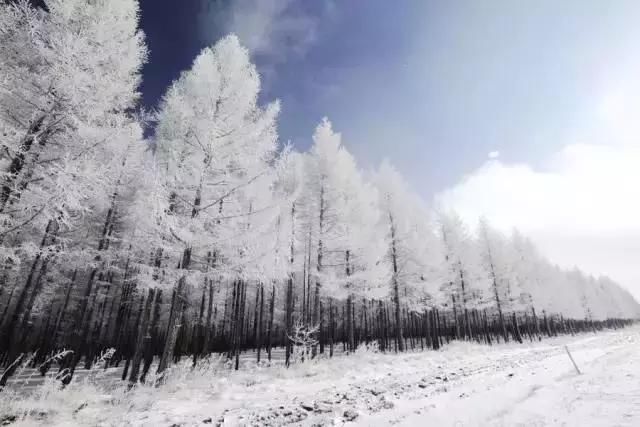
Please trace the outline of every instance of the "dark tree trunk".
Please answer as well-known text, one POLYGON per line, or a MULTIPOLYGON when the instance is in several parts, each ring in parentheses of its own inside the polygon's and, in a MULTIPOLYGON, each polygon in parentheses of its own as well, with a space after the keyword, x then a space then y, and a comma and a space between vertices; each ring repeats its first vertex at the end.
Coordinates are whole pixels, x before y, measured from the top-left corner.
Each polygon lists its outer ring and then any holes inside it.
MULTIPOLYGON (((258 290, 260 295, 259 306, 259 313, 258 326, 257 335, 258 333, 257 342, 257 362, 259 363, 261 359, 262 341, 264 329, 264 287, 261 283, 258 290)), ((289 359, 289 352, 287 352, 286 362, 286 366, 288 367, 289 359)), ((286 348, 289 349, 289 347, 286 348)))
POLYGON ((401 352, 404 351, 404 345, 401 318, 401 310, 399 286, 398 276, 399 272, 398 267, 398 258, 395 226, 393 217, 389 211, 389 220, 391 235, 391 250, 393 273, 392 279, 393 291, 393 300, 395 307, 395 336, 397 349, 401 352))
POLYGON ((202 291, 201 302, 199 314, 198 321, 194 327, 194 331, 192 339, 193 365, 195 367, 197 362, 197 358, 202 354, 203 350, 204 330, 205 330, 204 321, 204 315, 206 294, 207 288, 206 283, 207 281, 205 279, 205 284, 202 291))
MULTIPOLYGON (((324 195, 324 186, 322 186, 320 196, 319 232, 317 259, 317 274, 315 286, 314 304, 313 313, 313 327, 319 325, 320 321, 319 315, 320 291, 321 287, 320 278, 320 274, 322 273, 323 259, 323 247, 324 219, 325 200, 324 195)), ((317 353, 317 347, 315 344, 312 349, 312 357, 315 357, 317 353)))
MULTIPOLYGON (((24 286, 19 293, 17 301, 8 322, 3 328, 4 347, 8 352, 10 360, 14 360, 19 351, 14 334, 25 332, 18 330, 17 326, 21 318, 26 311, 31 311, 32 307, 26 302, 32 287, 37 279, 36 274, 45 246, 52 244, 58 229, 57 221, 49 220, 37 254, 32 264, 24 286)), ((45 261, 50 256, 45 253, 45 261)))
POLYGON ((245 323, 245 317, 246 299, 247 289, 246 282, 242 281, 241 280, 239 294, 240 292, 239 308, 238 313, 239 319, 237 327, 237 333, 235 355, 235 370, 239 370, 240 348, 243 342, 244 331, 245 323))
POLYGON ((334 316, 333 299, 329 297, 329 332, 328 336, 329 342, 329 356, 333 358, 334 350, 334 316))
POLYGON ((19 150, 12 160, 9 166, 8 173, 5 178, 0 193, 0 213, 4 212, 7 203, 12 196, 15 199, 19 198, 19 193, 15 194, 13 190, 15 182, 25 167, 26 161, 26 154, 31 151, 37 135, 39 134, 39 144, 44 146, 48 132, 42 133, 42 127, 47 116, 43 114, 31 123, 24 137, 21 142, 19 150))
POLYGON ((229 339, 229 346, 228 359, 231 360, 235 355, 237 347, 237 332, 239 319, 240 301, 241 300, 240 293, 240 284, 237 280, 233 282, 232 302, 231 307, 229 339))
POLYGON ((162 297, 162 290, 158 289, 155 293, 153 316, 149 328, 149 334, 145 336, 144 355, 144 363, 141 376, 140 377, 140 382, 144 383, 145 379, 153 360, 155 350, 154 345, 154 340, 158 341, 159 330, 158 327, 161 311, 162 297))
POLYGON ((270 313, 269 317, 267 337, 267 346, 268 360, 271 361, 272 351, 272 342, 273 330, 274 320, 275 298, 275 284, 272 288, 272 292, 271 297, 269 308, 270 313))
MULTIPOLYGON (((294 304, 293 303, 293 273, 290 273, 287 282, 286 306, 285 317, 285 365, 288 367, 290 363, 290 357, 292 349, 290 337, 292 333, 293 313, 294 304)), ((262 306, 261 309, 262 312, 262 306)))
POLYGON ((150 344, 149 323, 152 306, 154 301, 155 291, 154 289, 149 289, 148 292, 141 321, 139 325, 136 343, 136 347, 132 362, 131 373, 130 371, 129 382, 134 385, 138 380, 138 376, 141 364, 146 348, 150 344))
POLYGON ((186 280, 185 276, 179 279, 179 280, 175 289, 174 290, 172 298, 169 318, 165 340, 164 348, 158 365, 157 374, 162 374, 167 368, 173 359, 177 337, 180 326, 178 321, 182 316, 183 306, 182 295, 186 280))
POLYGON ((204 330, 203 345, 203 354, 208 355, 211 351, 212 320, 213 306, 213 284, 210 279, 208 282, 208 302, 207 311, 206 322, 204 330))

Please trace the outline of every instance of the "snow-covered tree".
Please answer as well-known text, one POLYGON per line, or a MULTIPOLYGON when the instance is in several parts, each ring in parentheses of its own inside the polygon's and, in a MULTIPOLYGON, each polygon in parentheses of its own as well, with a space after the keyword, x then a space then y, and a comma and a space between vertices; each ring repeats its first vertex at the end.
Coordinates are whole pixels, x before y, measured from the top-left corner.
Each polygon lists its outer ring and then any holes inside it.
MULTIPOLYGON (((45 372, 53 359, 61 364, 63 383, 72 381, 75 365, 110 355, 112 365, 125 360, 123 378, 143 382, 155 358, 160 357, 159 373, 180 356, 191 355, 194 366, 206 353, 225 351, 238 369, 241 349, 255 347, 258 362, 264 347, 270 360, 272 346, 284 345, 287 365, 301 341, 313 357, 328 342, 331 355, 337 339, 350 351, 374 338, 384 350, 394 337, 398 350, 418 344, 439 348, 442 339, 469 338, 490 343, 498 336, 531 337, 623 326, 640 315, 640 307, 630 293, 610 279, 559 268, 541 255, 531 240, 516 231, 507 236, 483 219, 473 234, 455 213, 430 210, 395 168, 385 161, 371 177, 364 175, 327 118, 317 126, 309 152, 297 152, 278 143, 279 102, 261 104, 261 80, 247 50, 233 34, 204 49, 169 88, 153 115, 139 108, 141 68, 147 58, 137 0, 13 0, 0 3, 0 365, 17 366, 15 361, 38 349, 33 361, 45 372), (71 348, 60 357, 49 357, 59 347, 71 348)), ((12 369, 0 377, 2 389, 12 369)))
POLYGON ((46 2, 47 12, 34 8, 26 1, 2 5, 3 35, 0 45, 3 53, 3 64, 0 68, 0 126, 3 136, 0 206, 0 229, 1 251, 8 267, 22 262, 26 280, 17 295, 13 311, 5 328, 10 345, 12 332, 20 316, 26 322, 52 263, 66 255, 71 244, 67 237, 83 226, 83 219, 111 203, 117 182, 122 176, 123 151, 140 140, 142 134, 139 122, 132 114, 139 96, 140 69, 147 56, 143 36, 138 29, 138 3, 134 0, 84 2, 79 0, 50 0, 46 2))
POLYGON ((438 229, 443 248, 444 268, 444 275, 441 289, 453 310, 458 335, 462 333, 466 336, 470 336, 470 318, 469 309, 479 308, 485 298, 485 280, 482 274, 477 246, 462 220, 453 212, 439 212, 438 217, 438 229), (462 316, 464 320, 461 329, 458 320, 458 316, 462 316))
POLYGON ((383 241, 387 251, 386 261, 390 267, 391 275, 390 285, 391 296, 395 309, 395 333, 399 351, 404 351, 404 345, 401 314, 403 304, 414 299, 417 291, 420 296, 424 297, 425 275, 433 264, 433 260, 428 252, 428 246, 424 243, 431 241, 429 233, 423 225, 427 223, 426 212, 422 209, 418 198, 409 188, 407 183, 400 174, 388 161, 384 161, 380 166, 375 176, 375 183, 379 193, 378 197, 380 213, 380 226, 383 231, 383 241))
POLYGON ((510 248, 504 235, 490 226, 487 220, 483 218, 480 220, 478 228, 478 243, 479 251, 484 268, 488 278, 488 293, 498 316, 498 318, 505 340, 507 339, 507 332, 505 314, 513 308, 515 300, 514 293, 513 269, 512 269, 510 248))
MULTIPOLYGON (((261 239, 252 239, 273 223, 262 215, 271 202, 270 191, 273 180, 272 164, 277 152, 277 136, 275 122, 279 109, 277 101, 263 108, 258 105, 260 80, 246 50, 235 36, 228 36, 211 48, 204 49, 196 59, 191 69, 183 73, 165 95, 159 112, 156 133, 157 158, 165 177, 165 215, 158 228, 180 257, 179 268, 184 271, 179 275, 176 292, 180 296, 189 276, 188 270, 202 271, 209 251, 215 261, 209 269, 223 276, 243 280, 255 274, 252 262, 265 254, 259 253, 261 239)), ((170 332, 174 330, 174 322, 170 322, 170 332)))
POLYGON ((383 286, 386 271, 380 263, 383 257, 384 249, 375 233, 378 220, 378 211, 375 189, 365 181, 352 156, 342 144, 340 134, 333 131, 331 123, 325 118, 317 127, 313 137, 314 144, 306 158, 304 194, 301 198, 300 222, 307 231, 307 239, 315 256, 315 291, 313 309, 313 323, 319 322, 319 309, 321 296, 328 296, 331 310, 331 298, 347 298, 347 328, 349 337, 353 336, 352 306, 355 296, 375 297, 375 292, 383 286))

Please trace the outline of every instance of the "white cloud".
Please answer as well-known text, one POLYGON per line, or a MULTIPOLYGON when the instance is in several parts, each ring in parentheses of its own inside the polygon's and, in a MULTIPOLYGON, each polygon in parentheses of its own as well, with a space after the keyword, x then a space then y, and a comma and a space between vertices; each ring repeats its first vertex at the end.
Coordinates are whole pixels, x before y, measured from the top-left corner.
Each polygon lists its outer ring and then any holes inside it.
POLYGON ((491 159, 495 159, 499 158, 500 154, 500 152, 498 151, 493 151, 489 153, 488 156, 491 159))
POLYGON ((576 144, 567 146, 549 161, 545 171, 535 170, 527 164, 507 164, 497 160, 490 160, 479 169, 463 179, 461 183, 440 195, 443 202, 455 204, 462 211, 474 216, 485 214, 495 219, 498 224, 519 225, 526 230, 569 230, 580 233, 620 231, 630 229, 640 230, 640 148, 599 145, 576 144))
POLYGON ((640 84, 637 79, 640 63, 634 60, 614 69, 610 65, 600 77, 596 94, 584 101, 594 108, 585 112, 558 152, 546 161, 543 168, 536 169, 525 163, 511 164, 492 158, 478 169, 462 179, 460 183, 436 196, 438 202, 455 209, 469 222, 475 222, 480 215, 485 215, 497 226, 506 230, 516 226, 534 239, 542 251, 554 262, 566 267, 576 266, 591 274, 605 274, 620 282, 640 298, 640 118, 640 84))
POLYGON ((505 230, 516 227, 531 236, 551 260, 566 267, 577 266, 591 274, 606 274, 619 281, 640 297, 640 145, 619 144, 572 144, 565 147, 548 161, 545 170, 536 170, 525 164, 507 164, 497 160, 490 160, 480 168, 464 178, 460 183, 436 196, 438 203, 457 210, 468 222, 475 223, 480 215, 484 215, 495 225, 505 230))

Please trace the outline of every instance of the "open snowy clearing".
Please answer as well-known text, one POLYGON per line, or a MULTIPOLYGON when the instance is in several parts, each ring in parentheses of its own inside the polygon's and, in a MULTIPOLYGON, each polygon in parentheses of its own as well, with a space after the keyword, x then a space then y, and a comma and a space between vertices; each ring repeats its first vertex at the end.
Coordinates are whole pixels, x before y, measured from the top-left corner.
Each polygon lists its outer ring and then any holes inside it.
POLYGON ((127 393, 124 389, 100 390, 87 382, 73 386, 62 392, 53 392, 53 387, 43 387, 41 396, 30 399, 3 397, 2 415, 22 409, 32 409, 32 415, 27 419, 16 421, 15 425, 191 426, 196 425, 325 425, 400 426, 429 425, 448 426, 502 425, 563 425, 590 426, 637 425, 640 421, 640 327, 600 334, 558 338, 532 344, 489 346, 455 342, 438 352, 429 351, 398 355, 362 351, 355 355, 310 363, 287 370, 281 367, 260 367, 238 372, 227 371, 215 362, 206 369, 175 368, 166 386, 156 388, 145 385, 127 393), (566 343, 583 374, 576 373, 564 349, 566 343))

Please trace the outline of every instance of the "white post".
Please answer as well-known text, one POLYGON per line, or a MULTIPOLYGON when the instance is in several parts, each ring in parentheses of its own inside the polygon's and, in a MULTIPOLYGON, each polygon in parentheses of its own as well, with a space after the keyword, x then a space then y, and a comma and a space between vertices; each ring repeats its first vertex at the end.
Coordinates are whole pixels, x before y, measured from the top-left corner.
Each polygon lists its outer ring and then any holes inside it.
POLYGON ((569 351, 568 347, 565 344, 565 347, 564 347, 576 371, 580 376, 581 372, 578 367, 571 354, 569 351))

